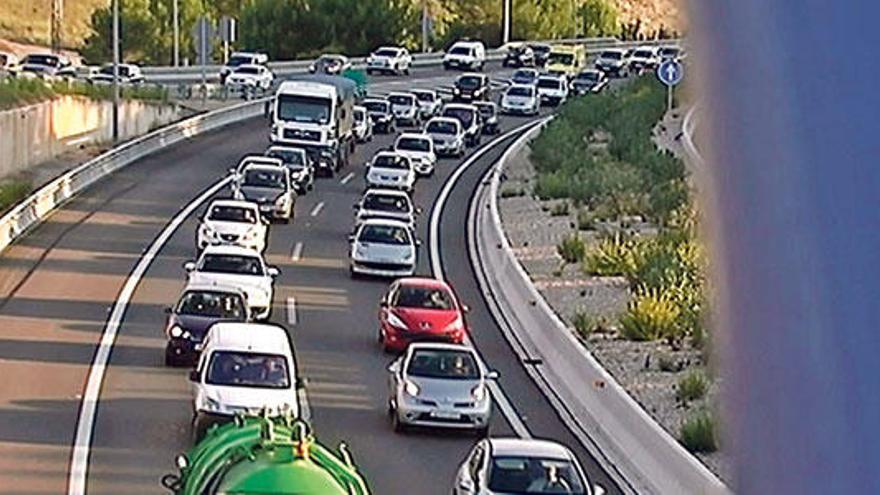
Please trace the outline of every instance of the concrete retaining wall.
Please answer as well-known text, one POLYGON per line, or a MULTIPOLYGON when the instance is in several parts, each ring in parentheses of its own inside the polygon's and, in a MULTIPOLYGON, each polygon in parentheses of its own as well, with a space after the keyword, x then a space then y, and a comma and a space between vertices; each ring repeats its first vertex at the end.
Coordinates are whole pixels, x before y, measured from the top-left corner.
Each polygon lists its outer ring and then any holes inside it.
MULTIPOLYGON (((53 100, 15 109, 0 112, 0 178, 50 159, 79 145, 105 143, 112 140, 112 103, 108 101, 97 101, 82 97, 64 96, 53 100)), ((123 101, 120 105, 119 131, 121 140, 145 134, 152 129, 178 120, 183 114, 177 105, 163 105, 138 101, 123 101)))

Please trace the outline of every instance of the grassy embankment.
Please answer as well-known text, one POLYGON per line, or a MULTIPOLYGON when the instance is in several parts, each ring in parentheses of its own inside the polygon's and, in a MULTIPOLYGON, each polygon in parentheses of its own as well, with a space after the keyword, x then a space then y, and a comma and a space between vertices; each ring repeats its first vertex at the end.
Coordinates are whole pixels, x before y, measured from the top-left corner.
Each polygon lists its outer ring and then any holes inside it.
MULTIPOLYGON (((8 109, 47 100, 60 95, 76 95, 99 100, 107 100, 112 99, 112 87, 108 85, 96 85, 80 82, 55 81, 51 82, 35 79, 8 78, 0 81, 0 110, 8 109)), ((121 88, 121 97, 125 99, 134 99, 158 102, 166 102, 168 98, 168 90, 157 86, 135 86, 121 88)))

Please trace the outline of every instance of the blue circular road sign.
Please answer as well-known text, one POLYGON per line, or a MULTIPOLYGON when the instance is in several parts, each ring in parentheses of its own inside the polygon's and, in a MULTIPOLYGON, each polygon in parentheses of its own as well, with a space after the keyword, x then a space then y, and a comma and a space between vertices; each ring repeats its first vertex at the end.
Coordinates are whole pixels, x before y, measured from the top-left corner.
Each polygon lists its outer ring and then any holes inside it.
POLYGON ((660 64, 657 70, 657 76, 663 84, 670 86, 674 86, 680 83, 684 74, 684 68, 682 64, 675 60, 666 60, 660 64))

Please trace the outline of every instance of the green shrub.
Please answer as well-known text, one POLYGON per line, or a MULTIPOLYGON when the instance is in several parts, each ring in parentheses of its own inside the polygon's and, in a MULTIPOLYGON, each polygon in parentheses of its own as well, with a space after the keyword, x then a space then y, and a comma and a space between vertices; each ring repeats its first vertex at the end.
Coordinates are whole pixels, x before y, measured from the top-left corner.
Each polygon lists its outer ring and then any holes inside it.
POLYGON ((680 401, 686 403, 702 399, 708 390, 709 386, 709 381, 705 374, 701 371, 692 371, 678 381, 676 394, 676 398, 680 401))
POLYGON ((680 440, 683 446, 691 452, 697 452, 710 453, 716 451, 718 447, 715 417, 708 411, 699 411, 686 420, 681 429, 680 436, 680 440))
POLYGON ((620 320, 622 335, 629 340, 644 341, 665 340, 671 344, 678 344, 682 336, 682 330, 679 324, 680 309, 666 292, 658 289, 642 289, 637 293, 620 320))
POLYGON ((633 249, 636 242, 625 238, 621 234, 617 234, 612 237, 603 238, 585 257, 584 268, 588 274, 603 276, 624 276, 628 278, 635 272, 636 268, 633 249))
POLYGON ((576 233, 573 234, 564 238, 557 246, 557 251, 561 258, 567 263, 577 263, 582 261, 586 253, 586 247, 584 243, 576 233))
POLYGON ((572 318, 572 324, 577 334, 584 338, 588 338, 597 328, 598 322, 594 317, 583 311, 579 310, 575 312, 572 318))
POLYGON ((15 180, 15 181, 0 183, 0 212, 4 211, 27 197, 31 192, 33 188, 32 184, 28 181, 15 180))

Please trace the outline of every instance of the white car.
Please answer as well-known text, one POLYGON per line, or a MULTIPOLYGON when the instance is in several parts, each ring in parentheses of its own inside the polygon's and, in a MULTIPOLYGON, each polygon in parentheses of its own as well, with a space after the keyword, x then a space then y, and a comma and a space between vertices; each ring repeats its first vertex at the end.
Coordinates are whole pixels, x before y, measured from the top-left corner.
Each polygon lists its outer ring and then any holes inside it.
POLYGON ((483 130, 482 121, 482 116, 478 108, 471 104, 452 103, 444 105, 441 116, 455 118, 461 123, 465 137, 465 145, 470 146, 476 146, 480 143, 483 130))
POLYGON ((252 249, 236 246, 207 246, 196 263, 191 261, 184 264, 184 268, 188 274, 188 284, 219 285, 236 288, 247 294, 247 303, 256 319, 266 319, 270 316, 274 290, 274 280, 280 273, 278 269, 267 265, 260 254, 252 249))
POLYGON ((476 70, 482 70, 486 62, 485 45, 479 41, 459 41, 454 43, 444 55, 443 60, 443 65, 446 70, 453 68, 476 70))
POLYGON ((433 175, 435 168, 437 158, 434 149, 433 141, 430 135, 423 133, 402 133, 396 140, 394 144, 394 151, 399 154, 409 158, 418 174, 424 176, 428 176, 433 175))
POLYGON ((459 157, 463 156, 466 150, 466 138, 464 130, 459 120, 451 117, 434 117, 425 124, 424 129, 424 133, 430 136, 433 140, 435 153, 441 156, 446 156, 459 157))
POLYGON ((414 94, 406 92, 392 92, 386 97, 391 105, 391 110, 398 125, 411 125, 416 127, 421 125, 421 109, 418 100, 414 94))
POLYGON ((226 88, 232 91, 259 90, 266 91, 270 89, 274 80, 274 75, 268 68, 262 65, 252 64, 242 64, 235 68, 233 72, 227 75, 224 84, 226 88))
POLYGON ((334 75, 341 75, 352 67, 349 58, 343 55, 335 54, 325 54, 321 56, 310 66, 309 71, 312 73, 334 75))
MULTIPOLYGON (((144 82, 145 78, 141 70, 137 65, 131 64, 119 64, 117 69, 119 78, 119 84, 127 84, 136 85, 144 82)), ((105 64, 100 68, 98 72, 90 77, 88 81, 93 84, 113 84, 113 64, 105 64)))
POLYGON ((264 65, 268 63, 268 55, 264 53, 248 52, 233 52, 230 56, 227 62, 220 70, 220 79, 221 83, 225 83, 225 78, 237 68, 242 65, 254 64, 259 65, 264 65))
POLYGON ((633 71, 652 70, 656 69, 660 63, 659 47, 649 46, 640 46, 633 51, 629 61, 629 65, 633 71))
POLYGON ((417 98, 421 113, 423 119, 428 119, 438 114, 442 106, 442 100, 436 91, 432 90, 418 89, 414 89, 410 91, 417 98))
POLYGON ((298 390, 301 386, 291 345, 286 330, 278 325, 234 322, 221 322, 213 325, 208 332, 197 366, 190 374, 193 390, 193 438, 198 442, 212 425, 229 422, 238 414, 266 414, 271 417, 290 414, 293 418, 299 416, 298 390))
POLYGON ((561 75, 556 75, 546 74, 539 77, 536 87, 541 103, 556 106, 560 105, 567 100, 569 91, 569 84, 567 78, 561 75))
POLYGON ((45 53, 27 54, 21 61, 18 67, 18 73, 19 77, 32 78, 54 77, 71 64, 66 57, 60 55, 45 53))
POLYGON ((297 195, 304 195, 313 189, 314 185, 315 172, 314 167, 305 149, 298 147, 278 145, 273 145, 268 148, 265 153, 266 157, 273 158, 281 160, 282 164, 290 170, 290 177, 295 189, 297 195))
POLYGON ((417 250, 420 243, 415 237, 414 232, 408 224, 400 221, 387 219, 369 219, 362 223, 351 237, 350 264, 350 271, 352 276, 365 275, 384 277, 400 277, 413 275, 416 269, 417 257, 417 250))
POLYGON ((197 250, 200 252, 210 245, 227 245, 240 246, 261 253, 265 250, 268 231, 267 223, 261 216, 258 205, 252 202, 218 199, 211 203, 202 219, 197 231, 197 250))
POLYGON ((266 217, 281 220, 288 223, 294 220, 297 195, 295 186, 291 174, 291 170, 278 159, 274 159, 279 163, 267 164, 251 163, 246 165, 236 175, 232 185, 233 195, 235 199, 253 202, 259 205, 260 212, 266 217))
POLYGON ((0 72, 13 72, 16 68, 18 64, 18 58, 15 54, 8 52, 0 51, 0 72))
POLYGON ((416 173, 411 161, 408 157, 402 155, 392 151, 381 151, 374 156, 372 161, 368 164, 368 168, 366 174, 366 183, 367 187, 374 187, 399 189, 408 192, 412 192, 414 188, 416 180, 416 173))
POLYGON ((610 76, 617 77, 623 77, 627 75, 629 70, 629 59, 627 55, 627 50, 621 49, 606 49, 601 52, 595 62, 595 67, 599 70, 610 76))
POLYGON ((354 114, 354 126, 353 131, 357 142, 362 143, 371 141, 373 137, 373 124, 367 108, 362 106, 354 106, 353 112, 354 114))
POLYGON ((489 438, 477 443, 459 467, 452 490, 453 495, 555 494, 602 495, 606 492, 602 486, 590 484, 575 455, 566 447, 558 443, 546 440, 511 438, 489 438))
POLYGON ((497 372, 489 371, 471 346, 443 343, 416 343, 408 344, 405 354, 389 365, 389 412, 394 430, 399 432, 410 426, 419 426, 476 430, 480 436, 487 436, 492 410, 492 401, 488 388, 488 382, 498 377, 497 372))
POLYGON ((506 114, 531 115, 537 115, 540 111, 540 100, 538 96, 536 87, 532 85, 512 85, 502 95, 500 104, 502 112, 506 114))
POLYGON ((400 75, 409 73, 412 62, 412 56, 406 48, 388 46, 379 48, 370 55, 366 60, 366 71, 368 75, 377 72, 391 73, 400 75))
POLYGON ((359 202, 354 205, 355 211, 355 229, 366 220, 377 218, 391 219, 406 223, 411 229, 415 229, 415 217, 421 211, 414 207, 411 198, 406 192, 393 189, 376 189, 368 190, 359 202))

